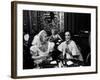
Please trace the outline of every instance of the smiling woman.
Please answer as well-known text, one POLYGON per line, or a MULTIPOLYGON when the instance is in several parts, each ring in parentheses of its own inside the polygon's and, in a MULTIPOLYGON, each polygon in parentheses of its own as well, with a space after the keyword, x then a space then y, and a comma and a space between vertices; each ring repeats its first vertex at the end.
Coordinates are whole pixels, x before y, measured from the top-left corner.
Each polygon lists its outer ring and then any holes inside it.
MULTIPOLYGON (((59 50, 63 53, 63 57, 66 59, 62 62, 64 63, 65 62, 66 64, 67 60, 69 63, 69 61, 73 62, 73 65, 71 64, 73 66, 78 65, 76 66, 82 65, 83 60, 82 55, 78 48, 76 44, 72 39, 71 41, 71 36, 69 31, 65 32, 65 41, 61 43, 58 47, 58 51, 59 50)), ((68 64, 67 63, 67 65, 68 65, 68 64)))
POLYGON ((34 58, 34 62, 37 66, 35 67, 40 68, 42 67, 38 66, 43 63, 41 62, 47 62, 53 59, 52 58, 50 55, 50 52, 52 52, 54 47, 54 43, 47 41, 47 33, 43 30, 41 31, 40 31, 38 35, 36 35, 32 43, 32 47, 30 48, 32 56, 33 60, 34 58))

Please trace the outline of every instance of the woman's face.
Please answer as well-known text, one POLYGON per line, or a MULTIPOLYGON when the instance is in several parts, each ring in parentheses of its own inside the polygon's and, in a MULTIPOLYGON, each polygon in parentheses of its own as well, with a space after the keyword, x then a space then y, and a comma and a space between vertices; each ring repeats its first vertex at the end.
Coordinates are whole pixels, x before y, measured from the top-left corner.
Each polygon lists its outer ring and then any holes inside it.
POLYGON ((41 41, 44 42, 48 41, 47 40, 47 34, 45 33, 43 33, 41 37, 41 41))
POLYGON ((65 35, 65 40, 68 41, 69 41, 71 37, 70 32, 66 32, 65 35))

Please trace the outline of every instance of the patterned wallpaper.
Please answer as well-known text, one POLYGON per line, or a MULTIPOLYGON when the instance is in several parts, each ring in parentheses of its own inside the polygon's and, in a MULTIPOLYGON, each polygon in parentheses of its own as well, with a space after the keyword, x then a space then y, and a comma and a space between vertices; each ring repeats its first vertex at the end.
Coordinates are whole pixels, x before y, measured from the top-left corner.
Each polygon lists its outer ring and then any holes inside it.
POLYGON ((24 13, 23 17, 24 16, 23 18, 24 24, 23 23, 24 29, 25 30, 27 31, 31 34, 36 34, 36 32, 38 32, 43 29, 44 29, 49 32, 51 32, 51 29, 55 27, 56 28, 57 28, 59 32, 63 32, 64 30, 64 12, 56 12, 52 11, 54 12, 46 11, 30 11, 26 10, 22 13, 24 13))

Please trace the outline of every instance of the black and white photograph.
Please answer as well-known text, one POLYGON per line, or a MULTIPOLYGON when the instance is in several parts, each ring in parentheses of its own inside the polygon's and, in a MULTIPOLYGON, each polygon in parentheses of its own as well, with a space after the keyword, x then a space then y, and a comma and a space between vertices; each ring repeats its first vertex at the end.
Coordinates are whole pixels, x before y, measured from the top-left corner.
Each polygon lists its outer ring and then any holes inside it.
POLYGON ((92 73, 96 73, 97 71, 97 41, 96 43, 97 36, 96 29, 97 31, 96 17, 97 19, 96 10, 96 6, 84 6, 66 5, 43 3, 45 4, 39 3, 16 2, 14 3, 13 4, 14 8, 12 8, 14 12, 13 13, 16 17, 13 18, 13 26, 12 30, 14 30, 12 37, 13 42, 12 42, 14 51, 12 49, 13 55, 12 53, 13 59, 12 63, 13 68, 12 70, 13 74, 11 74, 15 77, 24 77, 28 76, 32 77, 37 76, 49 76, 60 75, 79 74, 92 73))
POLYGON ((70 67, 87 66, 91 66, 91 51, 90 42, 91 24, 91 14, 85 13, 69 13, 65 12, 45 11, 37 11, 23 10, 23 43, 24 41, 23 48, 23 69, 28 69, 33 68, 31 69, 37 68, 41 69, 42 68, 57 68, 70 67))

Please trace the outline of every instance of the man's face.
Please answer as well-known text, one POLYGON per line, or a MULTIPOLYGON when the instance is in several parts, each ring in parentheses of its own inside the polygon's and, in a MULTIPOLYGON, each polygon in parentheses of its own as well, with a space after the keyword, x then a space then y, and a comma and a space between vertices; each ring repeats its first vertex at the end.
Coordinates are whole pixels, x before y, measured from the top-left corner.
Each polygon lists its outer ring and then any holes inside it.
POLYGON ((68 41, 70 40, 71 36, 70 37, 70 32, 66 32, 65 35, 65 40, 68 41))
POLYGON ((55 35, 55 30, 50 31, 52 32, 52 35, 55 35))

